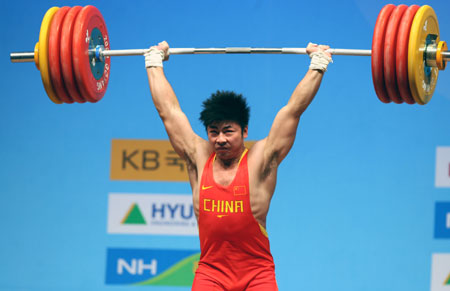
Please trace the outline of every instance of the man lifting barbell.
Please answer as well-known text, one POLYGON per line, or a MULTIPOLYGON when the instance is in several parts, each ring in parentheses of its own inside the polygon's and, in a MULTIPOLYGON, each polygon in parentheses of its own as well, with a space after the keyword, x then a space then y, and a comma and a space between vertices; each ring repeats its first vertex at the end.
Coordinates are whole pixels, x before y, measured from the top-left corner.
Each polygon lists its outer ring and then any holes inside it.
POLYGON ((277 114, 267 137, 257 142, 249 149, 244 148, 244 140, 248 134, 249 107, 242 95, 227 91, 218 91, 204 102, 200 118, 206 128, 208 140, 204 140, 193 131, 187 118, 181 109, 176 96, 163 71, 163 60, 168 58, 169 47, 166 42, 162 42, 152 47, 145 55, 145 59, 152 99, 165 127, 172 145, 177 153, 186 161, 193 197, 194 210, 198 221, 201 251, 201 256, 195 276, 192 290, 250 290, 267 291, 277 290, 273 260, 270 250, 268 236, 266 229, 266 219, 272 197, 274 193, 278 166, 288 153, 294 142, 300 117, 312 101, 318 90, 327 67, 331 59, 331 54, 327 52, 328 46, 309 44, 306 51, 311 58, 311 64, 304 78, 297 86, 287 104, 277 114))

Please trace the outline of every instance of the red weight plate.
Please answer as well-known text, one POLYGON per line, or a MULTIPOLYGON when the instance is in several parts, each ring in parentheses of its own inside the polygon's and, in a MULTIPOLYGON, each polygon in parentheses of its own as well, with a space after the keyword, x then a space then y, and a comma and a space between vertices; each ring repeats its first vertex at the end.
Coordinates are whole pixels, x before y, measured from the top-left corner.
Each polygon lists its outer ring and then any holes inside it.
POLYGON ((60 53, 61 28, 65 16, 70 9, 71 8, 66 6, 59 9, 55 14, 51 23, 49 34, 49 50, 48 54, 49 58, 49 69, 51 81, 54 89, 57 96, 62 102, 69 103, 74 103, 73 99, 69 95, 65 87, 62 77, 61 68, 60 53))
POLYGON ((100 39, 104 46, 105 50, 110 50, 109 39, 105 23, 101 14, 96 7, 88 5, 81 10, 76 19, 76 24, 73 35, 73 62, 76 79, 81 93, 89 102, 98 102, 105 94, 109 79, 110 65, 110 58, 106 57, 103 64, 95 64, 89 56, 89 49, 92 49, 91 43, 100 39), (96 70, 91 66, 102 65, 102 70, 97 78, 94 74, 96 70), (91 35, 97 35, 94 39, 91 35))
POLYGON ((372 56, 371 60, 372 66, 372 74, 374 86, 377 95, 380 100, 385 103, 389 103, 390 99, 387 93, 384 81, 384 76, 383 61, 385 33, 387 24, 390 16, 395 7, 396 6, 392 4, 385 5, 378 16, 375 27, 374 32, 372 44, 372 56))
POLYGON ((408 7, 408 6, 402 4, 396 7, 390 16, 388 24, 386 29, 384 45, 384 80, 386 88, 388 95, 393 102, 398 104, 403 103, 397 84, 396 69, 396 52, 397 34, 400 22, 404 13, 408 7))
POLYGON ((416 103, 412 96, 411 91, 409 86, 408 69, 408 54, 409 38, 411 26, 415 15, 417 11, 420 7, 417 5, 411 5, 405 12, 402 18, 399 26, 397 38, 396 55, 396 69, 397 83, 400 94, 402 98, 406 103, 410 104, 414 104, 416 103))
POLYGON ((63 80, 66 88, 69 94, 75 102, 82 103, 87 102, 81 95, 78 88, 75 78, 72 60, 72 39, 73 31, 75 24, 76 17, 82 8, 81 6, 75 6, 68 11, 64 19, 61 30, 60 58, 63 80))

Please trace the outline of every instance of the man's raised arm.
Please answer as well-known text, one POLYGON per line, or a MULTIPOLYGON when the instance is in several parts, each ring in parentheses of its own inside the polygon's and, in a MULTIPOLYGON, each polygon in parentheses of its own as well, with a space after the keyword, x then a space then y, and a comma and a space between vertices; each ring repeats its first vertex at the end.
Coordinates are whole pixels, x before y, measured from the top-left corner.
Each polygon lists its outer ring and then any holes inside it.
POLYGON ((145 54, 145 60, 150 88, 151 93, 154 104, 163 122, 172 145, 177 153, 184 159, 193 159, 193 155, 196 147, 196 143, 200 138, 194 133, 186 116, 182 111, 176 96, 170 84, 166 78, 163 70, 162 61, 168 58, 168 53, 169 45, 165 41, 158 44, 158 46, 151 47, 149 52, 145 54))
POLYGON ((331 55, 326 52, 329 46, 320 46, 313 44, 308 44, 307 51, 311 58, 311 64, 308 71, 304 77, 299 83, 295 89, 288 102, 278 113, 275 118, 265 144, 264 155, 265 159, 270 163, 275 162, 278 164, 286 157, 294 142, 300 117, 314 98, 320 86, 323 76, 328 64, 331 60, 331 55))

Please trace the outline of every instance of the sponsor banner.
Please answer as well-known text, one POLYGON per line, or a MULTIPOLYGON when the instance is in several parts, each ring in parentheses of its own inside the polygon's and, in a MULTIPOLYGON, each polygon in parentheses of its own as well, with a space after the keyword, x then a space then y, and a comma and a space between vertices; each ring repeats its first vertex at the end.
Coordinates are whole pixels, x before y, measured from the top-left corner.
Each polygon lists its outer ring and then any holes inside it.
MULTIPOLYGON (((110 175, 111 180, 154 181, 188 181, 188 176, 185 161, 176 153, 168 140, 156 140, 112 139, 110 175)), ((245 145, 248 149, 256 142, 254 141, 246 141, 245 145)))
POLYGON ((450 291, 450 253, 436 253, 432 255, 432 262, 431 283, 431 291, 450 291))
POLYGON ((156 181, 188 181, 187 171, 185 162, 179 156, 175 151, 168 140, 124 140, 112 139, 111 159, 110 178, 114 180, 156 181))
POLYGON ((140 194, 110 193, 108 201, 108 233, 113 234, 142 234, 175 235, 198 235, 198 228, 196 219, 193 208, 192 195, 154 194, 140 194))
POLYGON ((437 147, 436 154, 436 163, 435 182, 435 186, 438 187, 450 187, 450 147, 437 147))
POLYGON ((136 285, 139 286, 149 285, 158 286, 191 286, 193 281, 194 275, 197 268, 200 255, 198 250, 173 250, 141 249, 109 248, 107 252, 106 277, 106 284, 136 285))
POLYGON ((435 209, 435 226, 434 237, 437 239, 450 239, 450 202, 436 202, 435 209))

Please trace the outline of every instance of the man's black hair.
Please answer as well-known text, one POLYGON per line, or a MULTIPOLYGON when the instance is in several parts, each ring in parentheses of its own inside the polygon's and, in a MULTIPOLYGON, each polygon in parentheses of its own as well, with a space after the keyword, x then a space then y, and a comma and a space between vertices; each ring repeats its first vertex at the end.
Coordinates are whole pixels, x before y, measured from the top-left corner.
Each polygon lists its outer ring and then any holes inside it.
POLYGON ((243 130, 248 125, 250 113, 250 109, 245 98, 243 96, 232 91, 218 91, 214 93, 207 99, 203 103, 203 109, 200 114, 200 119, 206 129, 211 123, 226 121, 232 121, 238 123, 243 130))

